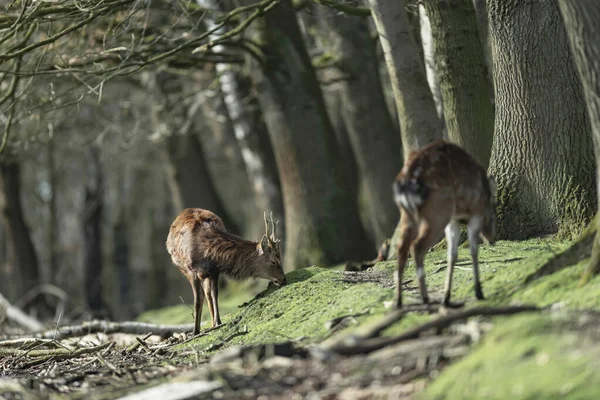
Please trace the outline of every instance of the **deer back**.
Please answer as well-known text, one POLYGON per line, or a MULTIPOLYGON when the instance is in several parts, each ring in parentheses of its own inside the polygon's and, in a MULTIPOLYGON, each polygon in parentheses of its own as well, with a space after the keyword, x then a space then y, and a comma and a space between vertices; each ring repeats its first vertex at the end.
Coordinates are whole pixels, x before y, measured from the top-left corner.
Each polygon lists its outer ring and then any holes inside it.
POLYGON ((467 152, 455 144, 441 140, 432 143, 420 150, 410 154, 402 170, 397 177, 393 185, 395 202, 413 216, 425 213, 431 214, 430 218, 439 215, 445 217, 464 218, 474 215, 484 215, 489 214, 489 209, 495 207, 495 194, 490 180, 487 176, 484 168, 467 152))

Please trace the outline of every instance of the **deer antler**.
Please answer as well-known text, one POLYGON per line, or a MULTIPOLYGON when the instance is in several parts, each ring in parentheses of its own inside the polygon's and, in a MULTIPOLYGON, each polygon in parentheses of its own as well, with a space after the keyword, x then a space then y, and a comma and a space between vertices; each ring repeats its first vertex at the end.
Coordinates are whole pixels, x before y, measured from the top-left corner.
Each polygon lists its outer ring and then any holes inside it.
POLYGON ((264 216, 265 228, 266 232, 265 234, 268 238, 269 232, 269 227, 268 223, 267 216, 266 212, 264 212, 264 216))
POLYGON ((277 223, 280 221, 274 221, 273 218, 272 212, 270 212, 270 219, 272 228, 270 237, 270 241, 273 243, 278 243, 282 240, 276 238, 276 229, 277 223))

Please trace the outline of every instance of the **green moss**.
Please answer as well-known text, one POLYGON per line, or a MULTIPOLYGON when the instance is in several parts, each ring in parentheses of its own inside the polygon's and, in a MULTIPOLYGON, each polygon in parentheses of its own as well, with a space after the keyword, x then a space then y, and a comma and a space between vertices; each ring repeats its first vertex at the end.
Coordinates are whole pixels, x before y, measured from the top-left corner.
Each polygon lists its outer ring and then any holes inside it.
POLYGON ((600 346, 593 336, 586 333, 577 322, 564 317, 559 319, 546 315, 522 315, 512 317, 495 319, 496 327, 470 355, 445 370, 419 397, 425 399, 509 399, 529 399, 565 397, 571 399, 597 398, 600 391, 598 384, 600 380, 600 346))
POLYGON ((225 315, 223 321, 226 325, 208 335, 186 344, 184 348, 198 353, 199 358, 214 352, 215 348, 226 342, 226 345, 239 344, 245 345, 301 339, 306 342, 320 341, 331 333, 325 323, 337 317, 352 315, 359 321, 366 319, 370 315, 384 313, 383 303, 392 297, 392 290, 383 288, 373 283, 357 284, 343 282, 342 272, 316 267, 311 267, 287 273, 288 284, 280 288, 269 288, 244 305, 236 313, 225 315))

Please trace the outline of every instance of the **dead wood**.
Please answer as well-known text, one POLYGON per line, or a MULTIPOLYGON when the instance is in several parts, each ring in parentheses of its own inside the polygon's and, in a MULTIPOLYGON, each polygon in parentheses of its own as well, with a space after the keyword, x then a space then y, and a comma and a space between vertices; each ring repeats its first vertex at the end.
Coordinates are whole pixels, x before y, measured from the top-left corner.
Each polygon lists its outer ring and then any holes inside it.
POLYGON ((433 329, 440 330, 449 326, 455 322, 475 316, 486 316, 509 315, 523 312, 534 311, 539 311, 540 309, 534 306, 508 306, 495 308, 489 307, 479 307, 466 310, 447 315, 425 323, 407 331, 400 335, 391 337, 372 337, 402 318, 403 314, 401 310, 394 312, 388 316, 385 316, 383 321, 368 333, 371 335, 364 339, 354 336, 347 337, 338 342, 328 346, 328 350, 345 356, 369 353, 380 349, 406 340, 418 338, 423 333, 433 329))
POLYGON ((4 336, 8 338, 31 337, 36 338, 60 340, 65 338, 82 336, 94 333, 103 333, 107 334, 118 333, 141 335, 151 332, 162 337, 167 337, 177 332, 185 332, 193 330, 193 324, 165 325, 161 325, 138 322, 114 322, 102 320, 95 320, 78 325, 66 326, 56 329, 49 330, 32 334, 22 335, 16 335, 4 336))
POLYGON ((28 331, 38 331, 44 328, 43 324, 36 319, 31 317, 25 313, 21 309, 11 304, 0 292, 0 310, 3 309, 7 319, 12 322, 18 325, 24 329, 28 331))
POLYGON ((44 339, 27 337, 23 338, 4 340, 0 341, 0 347, 21 347, 26 346, 30 347, 37 346, 43 344, 47 346, 54 347, 59 347, 63 346, 52 339, 44 339))

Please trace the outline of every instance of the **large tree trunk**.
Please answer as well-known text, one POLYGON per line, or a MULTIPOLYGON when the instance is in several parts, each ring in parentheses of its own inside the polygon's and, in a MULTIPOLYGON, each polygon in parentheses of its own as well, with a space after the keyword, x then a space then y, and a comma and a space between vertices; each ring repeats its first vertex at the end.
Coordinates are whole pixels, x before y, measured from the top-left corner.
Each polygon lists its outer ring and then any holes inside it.
POLYGON ((98 149, 94 147, 89 152, 90 156, 91 176, 92 184, 85 187, 85 191, 82 224, 84 244, 84 283, 86 304, 89 311, 94 317, 105 317, 108 310, 102 298, 102 271, 103 267, 102 250, 102 234, 101 230, 103 210, 103 200, 104 188, 102 166, 99 158, 98 149))
POLYGON ((305 47, 295 14, 290 0, 283 0, 281 4, 271 10, 260 23, 258 41, 267 61, 261 68, 253 68, 253 76, 258 90, 260 102, 273 146, 283 191, 286 223, 285 264, 286 269, 298 268, 314 264, 326 265, 346 259, 361 259, 368 254, 371 247, 358 217, 356 202, 348 193, 347 187, 338 163, 339 155, 332 127, 327 115, 321 91, 305 47))
POLYGON ((487 68, 483 49, 480 42, 475 11, 472 0, 425 0, 424 4, 430 21, 434 45, 436 73, 439 79, 444 106, 444 113, 448 137, 451 141, 458 144, 474 156, 476 160, 487 168, 491 152, 494 123, 494 112, 491 100, 490 87, 487 78, 487 68))
POLYGON ((404 1, 394 0, 369 0, 370 5, 381 43, 395 96, 402 137, 403 148, 405 156, 411 151, 419 148, 442 136, 442 124, 437 115, 435 104, 425 76, 425 68, 407 18, 404 1))
POLYGON ((590 132, 581 85, 571 58, 567 36, 561 19, 556 0, 509 2, 502 0, 489 0, 488 7, 490 34, 494 64, 494 79, 496 94, 495 134, 489 170, 498 180, 498 208, 499 236, 503 238, 522 239, 535 235, 559 232, 571 236, 578 234, 592 216, 595 208, 594 161, 590 132))
MULTIPOLYGON (((559 4, 568 36, 570 40, 571 49, 582 84, 591 128, 596 164, 596 191, 600 194, 600 66, 598 62, 600 58, 600 8, 600 2, 594 1, 587 1, 559 0, 559 4)), ((593 276, 600 273, 600 237, 598 233, 600 225, 600 218, 595 218, 595 236, 592 247, 591 257, 587 269, 582 278, 582 283, 586 283, 593 276)))
POLYGON ((21 289, 18 292, 22 295, 39 285, 40 281, 38 259, 34 245, 31 238, 30 232, 26 224, 21 204, 20 169, 20 164, 16 161, 2 161, 0 164, 0 205, 2 212, 4 222, 5 232, 12 242, 13 247, 16 260, 16 268, 19 279, 18 287, 21 289))
POLYGON ((375 46, 369 33, 367 22, 361 18, 341 15, 326 18, 337 61, 337 67, 345 78, 340 84, 342 114, 357 165, 367 209, 368 229, 376 243, 380 243, 391 235, 399 217, 397 208, 391 199, 390 192, 390 184, 402 166, 401 139, 387 110, 379 76, 375 46))

